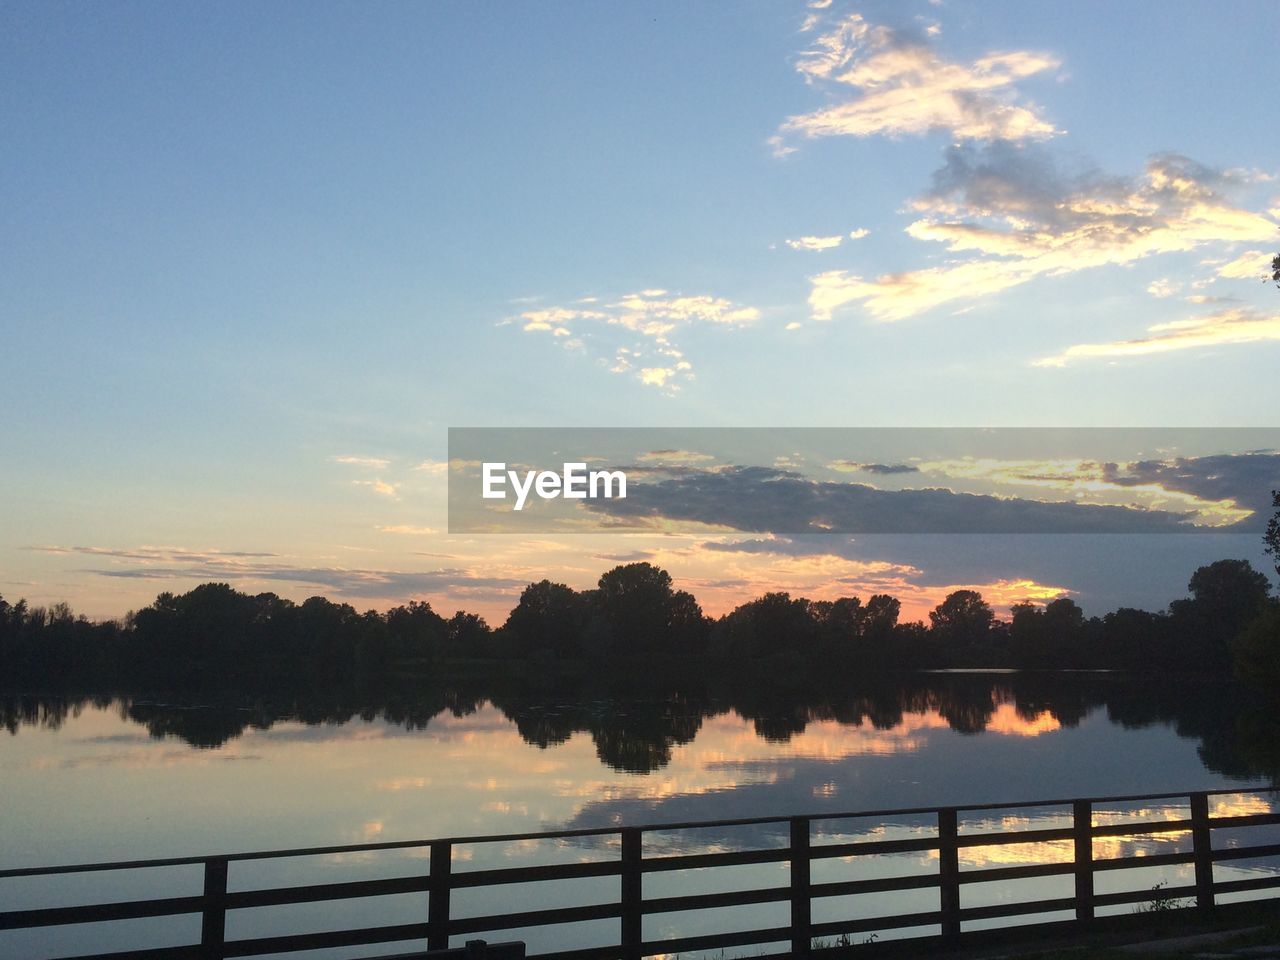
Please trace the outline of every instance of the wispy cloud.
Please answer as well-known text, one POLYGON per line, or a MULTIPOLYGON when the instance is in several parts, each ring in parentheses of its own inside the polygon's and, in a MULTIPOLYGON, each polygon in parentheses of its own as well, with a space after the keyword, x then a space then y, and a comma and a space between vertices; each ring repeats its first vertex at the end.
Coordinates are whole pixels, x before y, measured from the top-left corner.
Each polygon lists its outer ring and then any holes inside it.
POLYGON ((394 499, 398 499, 398 485, 384 481, 380 479, 372 480, 358 480, 352 481, 353 485, 364 487, 379 495, 394 499))
POLYGON ((248 551, 227 551, 215 549, 191 549, 179 547, 143 546, 124 548, 113 548, 90 546, 37 545, 20 548, 26 550, 57 555, 79 555, 107 557, 125 560, 149 562, 233 563, 252 559, 275 558, 278 554, 268 552, 248 551))
POLYGON ((862 472, 880 475, 910 474, 919 472, 919 467, 909 464, 894 464, 866 463, 848 460, 838 460, 827 464, 828 469, 838 472, 862 472))
POLYGON ((781 155, 794 150, 787 142, 790 134, 808 138, 835 136, 912 135, 941 130, 957 140, 1016 140, 1049 138, 1060 131, 1032 103, 1020 102, 1015 87, 1018 81, 1056 69, 1061 62, 1050 54, 1021 51, 992 53, 967 63, 948 60, 935 51, 929 38, 937 35, 936 26, 920 35, 869 23, 855 12, 838 23, 832 30, 817 37, 812 47, 801 55, 795 67, 809 83, 820 83, 838 94, 853 92, 853 96, 807 114, 790 117, 771 142, 781 155))
POLYGON ((199 551, 162 547, 106 548, 90 546, 41 546, 26 548, 61 555, 78 555, 96 558, 109 557, 121 562, 111 567, 89 570, 96 575, 120 579, 168 581, 254 583, 284 582, 323 588, 340 597, 397 599, 443 592, 451 595, 506 596, 529 581, 525 578, 495 576, 463 567, 416 571, 312 565, 289 561, 271 554, 213 550, 199 551))
POLYGON ((425 526, 417 526, 405 524, 400 524, 396 525, 387 525, 376 527, 379 532, 401 535, 415 536, 432 535, 439 533, 437 528, 425 526))
MULTIPOLYGON (((1270 278, 1272 255, 1256 250, 1251 250, 1219 267, 1216 275, 1221 278, 1232 279, 1265 279, 1270 278)), ((1280 210, 1270 212, 1273 217, 1280 217, 1280 210)))
POLYGON ((342 464, 378 469, 385 469, 390 465, 390 461, 384 458, 343 455, 331 457, 331 461, 342 464))
POLYGON ((821 251, 836 248, 843 242, 843 235, 833 235, 831 236, 807 236, 791 239, 786 239, 785 243, 793 250, 811 251, 821 251))
POLYGON ((1145 337, 1101 343, 1087 343, 1070 346, 1061 353, 1034 361, 1037 367, 1061 367, 1075 361, 1090 359, 1116 359, 1142 357, 1182 350, 1274 340, 1280 340, 1280 314, 1266 314, 1244 307, 1232 307, 1205 316, 1159 324, 1149 327, 1145 337))
POLYGON ((640 454, 636 458, 637 462, 648 463, 680 464, 703 463, 715 460, 714 455, 693 451, 670 448, 650 451, 640 454))
POLYGON ((1232 190, 1248 181, 1246 174, 1215 171, 1177 154, 1152 156, 1140 177, 1062 176, 1051 159, 1032 148, 1000 143, 979 148, 951 147, 944 167, 935 174, 933 190, 912 204, 922 216, 905 230, 913 238, 943 244, 948 252, 967 257, 939 266, 880 276, 870 280, 838 269, 812 277, 809 302, 814 319, 827 320, 840 308, 859 301, 872 318, 884 321, 901 320, 946 304, 988 296, 1044 276, 1059 276, 1106 265, 1128 264, 1150 256, 1191 250, 1205 244, 1270 243, 1280 239, 1280 226, 1267 217, 1236 206, 1227 197, 1232 190))
POLYGON ((610 302, 581 307, 556 306, 524 312, 506 322, 518 323, 524 332, 549 335, 560 340, 567 350, 590 353, 615 373, 630 376, 645 384, 673 394, 683 382, 693 378, 693 366, 674 339, 679 330, 696 324, 727 329, 741 327, 760 319, 760 310, 711 295, 679 295, 660 289, 645 289, 610 302))

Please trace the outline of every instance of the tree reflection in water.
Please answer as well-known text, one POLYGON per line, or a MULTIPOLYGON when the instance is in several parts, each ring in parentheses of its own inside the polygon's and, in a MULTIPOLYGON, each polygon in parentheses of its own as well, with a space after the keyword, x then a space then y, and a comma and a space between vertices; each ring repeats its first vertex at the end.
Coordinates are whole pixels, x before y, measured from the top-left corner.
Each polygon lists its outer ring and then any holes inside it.
POLYGON ((12 735, 29 726, 55 730, 88 707, 112 708, 156 738, 175 737, 196 748, 217 748, 252 730, 264 731, 283 721, 316 725, 379 721, 417 732, 444 714, 465 718, 490 703, 512 722, 522 739, 535 748, 549 748, 583 732, 591 737, 600 761, 613 770, 638 774, 657 772, 670 763, 674 747, 692 742, 706 719, 726 714, 740 715, 764 741, 785 743, 820 721, 893 732, 913 717, 934 713, 956 732, 976 736, 987 730, 1002 707, 1011 707, 1019 721, 1031 724, 1048 715, 1058 727, 1074 728, 1092 711, 1103 708, 1111 722, 1130 729, 1169 724, 1180 737, 1198 739, 1200 757, 1209 770, 1232 778, 1275 779, 1280 770, 1280 721, 1261 699, 1255 702, 1237 686, 1223 682, 1149 682, 1125 674, 1042 673, 1008 674, 909 674, 844 681, 831 677, 739 678, 731 682, 661 681, 598 677, 513 677, 390 684, 369 688, 336 685, 272 691, 125 691, 92 695, 67 691, 0 694, 0 719, 12 735))

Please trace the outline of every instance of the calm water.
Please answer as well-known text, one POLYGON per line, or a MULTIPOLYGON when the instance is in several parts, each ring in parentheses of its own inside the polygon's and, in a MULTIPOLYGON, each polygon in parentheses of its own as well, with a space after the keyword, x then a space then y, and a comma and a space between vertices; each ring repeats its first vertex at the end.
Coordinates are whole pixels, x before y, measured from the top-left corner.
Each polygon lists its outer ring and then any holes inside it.
MULTIPOLYGON (((1206 684, 1173 688, 1108 676, 931 675, 861 687, 813 685, 638 691, 568 683, 550 695, 513 685, 282 698, 145 696, 88 698, 0 696, 8 732, 0 741, 5 800, 0 829, 0 867, 10 867, 601 826, 1266 785, 1275 769, 1272 720, 1251 713, 1234 687, 1206 684)), ((0 910, 139 896, 198 893, 198 870, 174 869, 147 879, 140 875, 0 881, 0 910)), ((46 956, 178 942, 197 933, 197 921, 180 918, 0 935, 0 956, 46 956)), ((422 920, 425 897, 415 896, 233 913, 230 937, 422 920)), ((353 854, 233 867, 232 888, 416 873, 423 868, 422 853, 353 854)), ((455 893, 454 916, 616 899, 616 879, 455 893)), ((617 849, 589 841, 460 845, 455 851, 455 871, 495 864, 613 858, 617 849)), ((787 883, 785 865, 649 875, 646 896, 787 883)), ((647 918, 646 938, 785 923, 785 904, 718 910, 714 918, 673 914, 647 918)), ((787 844, 781 828, 764 827, 656 833, 645 854, 787 844)), ((936 909, 936 893, 908 892, 821 901, 813 919, 936 909)), ((813 880, 937 871, 935 852, 816 864, 813 880)), ((930 834, 930 818, 901 817, 888 821, 829 820, 814 842, 930 834)), ((521 932, 533 951, 585 946, 613 939, 616 920, 521 932)), ((1070 844, 969 848, 964 866, 1070 858, 1070 844)), ((1095 856, 1184 848, 1186 836, 1111 839, 1095 856)), ((1064 811, 1051 808, 1002 814, 1003 829, 1063 823, 1064 811)), ((1217 801, 1218 812, 1272 810, 1273 794, 1244 792, 1217 801)), ((1020 884, 1016 897, 1069 895, 1066 877, 1020 884)), ((1144 886, 1189 883, 1189 867, 1124 878, 1144 886)), ((1009 899, 1010 890, 966 888, 966 905, 1009 899)), ((1138 804, 1102 810, 1101 819, 1151 814, 1138 804)), ((1244 876, 1268 865, 1245 863, 1219 875, 1244 876)), ((331 954, 350 956, 394 952, 386 946, 331 954)), ((1185 807, 1170 806, 1157 815, 1186 816, 1185 807)), ((982 829, 981 816, 961 828, 982 829)))

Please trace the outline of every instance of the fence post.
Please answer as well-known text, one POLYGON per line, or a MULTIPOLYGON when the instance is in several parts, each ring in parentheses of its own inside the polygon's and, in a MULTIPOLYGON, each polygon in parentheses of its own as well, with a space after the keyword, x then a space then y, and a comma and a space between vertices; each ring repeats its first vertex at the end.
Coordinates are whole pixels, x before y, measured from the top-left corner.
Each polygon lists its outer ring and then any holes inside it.
POLYGON ((811 949, 811 883, 810 822, 806 817, 793 817, 790 821, 791 941, 791 956, 808 956, 811 949))
POLYGON ((942 935, 951 940, 959 936, 961 927, 960 916, 960 895, 958 849, 958 826, 957 813, 954 808, 938 809, 940 907, 942 935))
POLYGON ((1076 913, 1076 921, 1087 922, 1094 919, 1094 895, 1092 841, 1092 802, 1088 800, 1077 800, 1073 802, 1074 866, 1076 913))
POLYGON ((444 840, 430 843, 429 877, 428 936, 428 950, 448 950, 449 934, 451 867, 451 843, 444 840))
POLYGON ((1212 844, 1208 810, 1208 796, 1204 791, 1190 794, 1194 869, 1196 893, 1196 906, 1203 911, 1211 911, 1214 906, 1212 844))
POLYGON ((211 858, 204 861, 203 901, 200 960, 223 960, 223 950, 225 942, 225 924, 227 893, 228 861, 224 858, 211 858))
POLYGON ((642 834, 639 828, 621 828, 621 932, 623 960, 641 960, 643 939, 642 928, 643 913, 642 906, 642 834))

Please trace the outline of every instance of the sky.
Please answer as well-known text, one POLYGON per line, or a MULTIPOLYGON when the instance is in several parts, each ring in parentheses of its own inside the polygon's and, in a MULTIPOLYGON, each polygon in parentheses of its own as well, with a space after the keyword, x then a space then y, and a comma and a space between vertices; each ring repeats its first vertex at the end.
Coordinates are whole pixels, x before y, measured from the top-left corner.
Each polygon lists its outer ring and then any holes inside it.
POLYGON ((1273 48, 1280 12, 1272 2, 1159 5, 741 0, 733 3, 385 4, 0 3, 0 228, 1 594, 109 618, 210 579, 297 599, 321 593, 364 609, 428 598, 443 614, 465 607, 500 623, 526 583, 546 577, 586 589, 614 562, 651 559, 717 614, 770 588, 815 597, 892 592, 918 617, 953 588, 974 587, 998 604, 1068 595, 1096 614, 1123 604, 1157 609, 1181 594, 1194 567, 1228 554, 1265 564, 1257 536, 1102 537, 787 537, 783 533, 448 535, 449 427, 1272 427, 1280 396, 1280 292, 1262 280, 1280 245, 1280 136, 1266 109, 1280 72, 1273 48))

